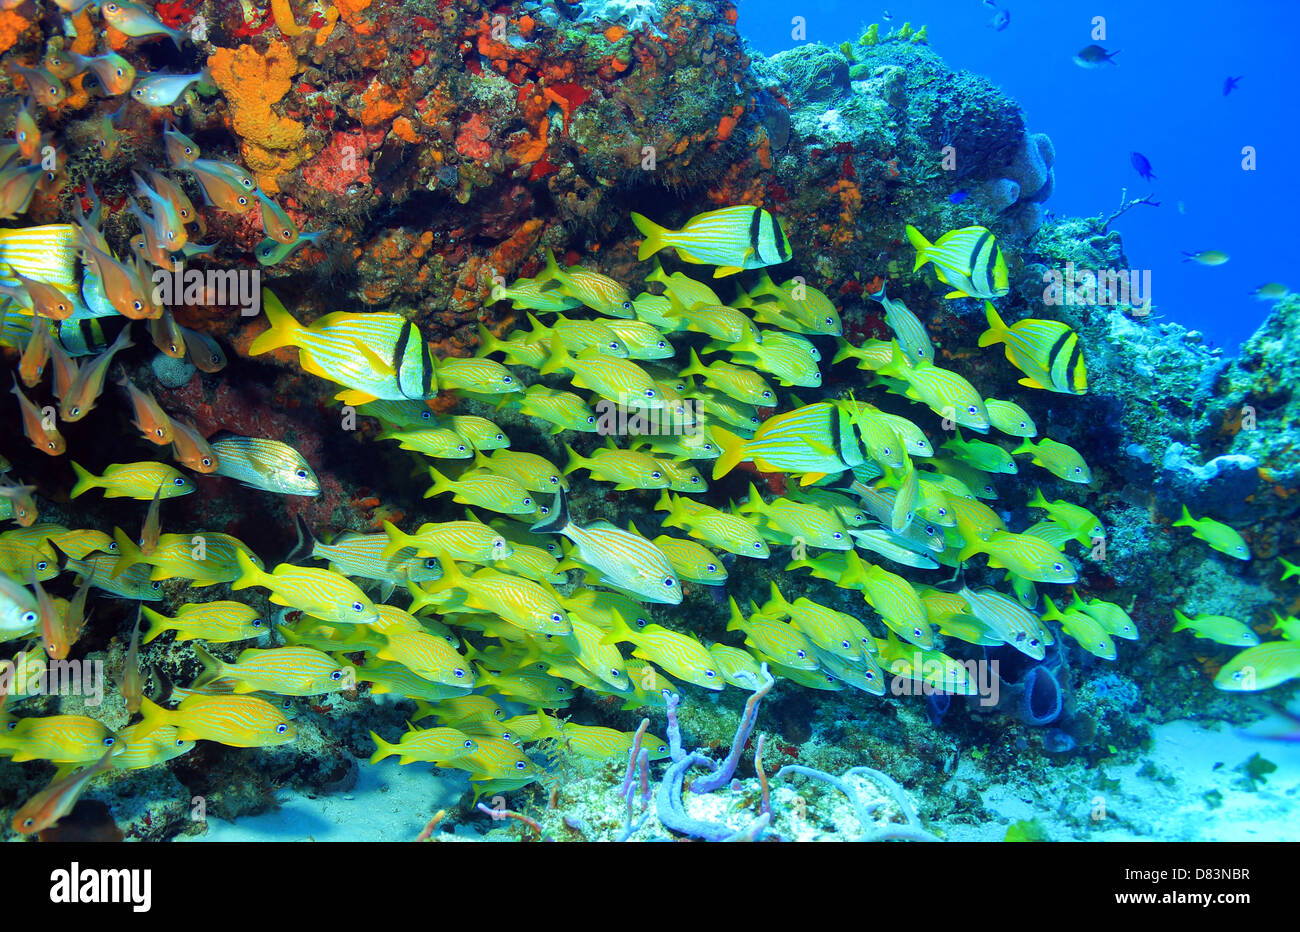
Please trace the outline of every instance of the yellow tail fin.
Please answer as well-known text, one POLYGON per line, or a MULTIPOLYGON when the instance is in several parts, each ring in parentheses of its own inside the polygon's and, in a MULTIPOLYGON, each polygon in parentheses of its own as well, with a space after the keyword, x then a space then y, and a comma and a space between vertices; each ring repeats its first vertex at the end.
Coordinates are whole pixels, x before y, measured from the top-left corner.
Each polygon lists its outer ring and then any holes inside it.
POLYGON ((1007 329, 1005 324, 990 301, 984 300, 986 319, 990 328, 979 336, 978 345, 982 347, 1004 342, 1007 329))
POLYGON ((303 328, 296 319, 292 317, 279 300, 269 289, 263 289, 263 306, 271 327, 254 339, 249 348, 249 356, 262 354, 281 347, 297 345, 298 335, 303 328))
POLYGON ((723 452, 714 462, 712 476, 713 480, 718 480, 727 474, 745 458, 746 440, 715 425, 711 425, 709 429, 711 436, 723 452))
POLYGON ((917 229, 909 224, 906 228, 906 235, 916 251, 916 256, 913 271, 920 269, 923 265, 930 261, 926 253, 931 244, 917 229))
POLYGON ((638 261, 643 261, 663 249, 667 244, 665 237, 670 231, 637 213, 632 212, 630 216, 632 221, 644 238, 638 249, 638 261))

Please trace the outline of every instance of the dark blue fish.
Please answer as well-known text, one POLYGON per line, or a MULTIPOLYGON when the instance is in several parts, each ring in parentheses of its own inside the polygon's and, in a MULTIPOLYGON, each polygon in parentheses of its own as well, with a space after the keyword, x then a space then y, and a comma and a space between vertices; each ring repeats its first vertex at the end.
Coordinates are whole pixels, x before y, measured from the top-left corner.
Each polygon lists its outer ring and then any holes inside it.
POLYGON ((962 203, 970 197, 970 190, 963 189, 955 192, 949 195, 948 199, 952 204, 957 205, 962 203))
POLYGON ((1155 179, 1150 162, 1145 156, 1138 152, 1131 152, 1131 164, 1141 177, 1150 182, 1155 179))
POLYGON ((992 18, 989 25, 996 31, 1004 31, 1009 25, 1011 16, 1009 11, 1004 9, 999 9, 992 18))
POLYGON ((1235 77, 1231 77, 1226 78, 1223 87, 1223 95, 1226 96, 1237 87, 1240 81, 1245 76, 1235 77))

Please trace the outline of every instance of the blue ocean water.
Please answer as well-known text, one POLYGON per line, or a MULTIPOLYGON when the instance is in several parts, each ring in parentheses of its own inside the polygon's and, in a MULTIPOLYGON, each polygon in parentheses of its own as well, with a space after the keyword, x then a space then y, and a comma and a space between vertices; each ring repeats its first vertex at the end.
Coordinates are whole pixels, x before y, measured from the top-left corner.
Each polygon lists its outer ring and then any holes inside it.
POLYGON ((806 41, 833 45, 857 39, 866 23, 878 22, 883 33, 905 22, 928 26, 929 45, 952 66, 986 76, 1022 105, 1029 131, 1048 133, 1056 147, 1055 190, 1046 207, 1057 216, 1110 214, 1127 188, 1129 198, 1152 194, 1160 207, 1136 207, 1116 221, 1132 268, 1151 270, 1156 312, 1199 331, 1231 355, 1264 319, 1270 306, 1253 298, 1254 288, 1272 280, 1300 289, 1300 280, 1285 222, 1300 213, 1300 186, 1295 185, 1292 161, 1298 142, 1293 66, 1300 57, 1300 3, 1278 0, 1233 4, 1204 0, 1136 4, 1067 0, 1004 3, 1011 24, 1000 32, 989 26, 996 11, 982 0, 890 0, 884 3, 825 0, 806 6, 768 0, 746 0, 740 7, 739 29, 758 51, 770 55, 793 46, 791 19, 800 15, 806 19, 806 41), (1072 62, 1073 54, 1093 43, 1118 52, 1114 66, 1085 70, 1072 62), (1183 261, 1183 253, 1210 249, 1227 252, 1230 262, 1213 268, 1183 261), (1129 162, 1132 151, 1142 152, 1150 161, 1155 180, 1144 181, 1129 162), (1256 168, 1244 170, 1242 149, 1254 146, 1256 168), (1105 39, 1093 39, 1093 18, 1105 17, 1105 39), (1243 77, 1229 96, 1222 93, 1226 77, 1243 77))

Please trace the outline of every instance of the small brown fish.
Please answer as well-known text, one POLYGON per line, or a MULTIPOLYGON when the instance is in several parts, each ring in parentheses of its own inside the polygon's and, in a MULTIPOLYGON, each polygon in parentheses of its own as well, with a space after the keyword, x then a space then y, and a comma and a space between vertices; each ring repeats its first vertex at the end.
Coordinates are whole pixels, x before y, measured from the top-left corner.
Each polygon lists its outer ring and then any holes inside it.
POLYGON ((60 289, 46 282, 28 278, 5 266, 3 274, 18 281, 18 286, 0 285, 0 292, 15 298, 18 302, 36 315, 55 320, 65 320, 73 314, 76 308, 72 299, 60 289))
POLYGON ((19 374, 23 384, 29 388, 33 388, 40 382, 45 368, 51 357, 51 348, 54 342, 48 326, 38 324, 34 321, 32 334, 23 350, 19 365, 19 374))
POLYGON ((86 575, 66 607, 63 617, 63 628, 67 638, 74 642, 79 638, 87 623, 86 604, 94 575, 94 565, 90 563, 90 568, 86 575))
POLYGON ((26 162, 33 163, 39 161, 38 156, 41 146, 41 132, 31 111, 33 104, 29 97, 18 110, 15 117, 15 141, 19 153, 26 162))
POLYGON ((18 397, 22 416, 24 433, 35 448, 51 456, 62 455, 66 450, 66 442, 55 426, 51 408, 48 417, 27 398, 18 385, 17 377, 14 375, 14 383, 11 392, 18 397))
POLYGON ((75 361, 65 350, 58 340, 51 338, 49 353, 53 366, 53 377, 55 397, 60 400, 65 397, 76 379, 79 369, 78 365, 75 361))
POLYGON ((103 390, 105 378, 114 356, 122 350, 134 345, 130 339, 129 327, 124 327, 110 347, 89 363, 79 369, 76 379, 70 387, 66 396, 60 400, 59 412, 64 421, 74 422, 84 418, 94 407, 103 390))
POLYGON ((74 642, 68 637, 64 625, 64 617, 40 583, 37 570, 33 566, 32 577, 32 586, 36 597, 39 626, 45 651, 49 658, 56 660, 66 659, 74 642))
POLYGON ((219 209, 230 213, 241 214, 247 212, 252 206, 255 199, 251 188, 243 183, 249 177, 236 167, 221 162, 199 159, 178 167, 189 170, 199 182, 209 202, 219 209))
POLYGON ((149 328, 153 342, 157 349, 165 355, 172 358, 183 358, 186 351, 184 336, 174 318, 168 309, 164 309, 159 317, 150 319, 149 328))
POLYGON ((199 370, 208 373, 220 372, 228 363, 219 343, 208 334, 182 327, 180 328, 190 360, 199 370))
POLYGON ((162 486, 156 491, 147 513, 138 544, 142 555, 147 556, 152 554, 157 548, 160 536, 160 507, 162 486))
POLYGON ((47 52, 42 64, 46 71, 63 81, 67 81, 75 76, 82 68, 81 63, 81 56, 58 49, 54 49, 47 52))
POLYGON ((14 168, 6 169, 0 173, 0 219, 14 219, 26 212, 38 185, 44 173, 39 165, 23 165, 14 168))
POLYGON ((130 380, 128 375, 124 374, 117 384, 127 392, 134 410, 135 418, 132 422, 141 432, 142 436, 151 443, 162 446, 172 443, 174 434, 171 419, 162 409, 150 391, 138 389, 130 380))
POLYGON ((131 266, 117 260, 96 245, 96 240, 102 240, 102 236, 96 231, 88 231, 87 226, 82 223, 83 260, 100 278, 104 295, 119 313, 130 319, 144 319, 157 316, 160 309, 152 303, 150 291, 131 266))
POLYGON ((12 503, 11 508, 13 520, 23 527, 29 527, 36 521, 38 510, 32 494, 37 488, 33 485, 20 485, 11 483, 6 479, 0 482, 0 497, 9 499, 12 503))
POLYGON ((49 108, 55 107, 62 103, 67 97, 67 91, 61 80, 44 68, 28 68, 18 65, 11 65, 12 72, 22 76, 26 81, 28 90, 37 102, 49 108))
MULTIPOLYGON (((144 692, 144 680, 138 657, 139 646, 140 607, 143 603, 138 603, 137 612, 130 645, 125 660, 120 689, 128 710, 132 715, 140 711, 142 704, 141 700, 144 692)), ((152 513, 156 515, 156 507, 160 499, 155 495, 152 513)), ((155 529, 155 547, 157 542, 155 529)))
POLYGON ((112 756, 117 749, 115 745, 109 748, 96 763, 57 779, 26 802, 15 814, 12 821, 12 828, 21 834, 30 835, 50 828, 69 813, 92 779, 112 767, 112 756))
POLYGON ((172 168, 184 168, 191 162, 201 157, 201 151, 197 144, 184 134, 172 127, 169 121, 164 128, 164 146, 172 168))
POLYGON ((190 469, 200 473, 209 474, 215 471, 219 464, 219 458, 193 424, 176 417, 171 420, 174 435, 173 446, 173 453, 176 460, 190 469))
POLYGON ((115 53, 109 53, 92 57, 78 57, 77 66, 92 71, 106 94, 110 96, 118 96, 130 90, 135 81, 136 75, 135 69, 126 59, 115 53))
POLYGON ((166 198, 170 203, 183 223, 188 224, 198 221, 202 225, 201 219, 196 212, 192 203, 181 187, 169 178, 155 171, 150 170, 147 174, 151 184, 158 194, 166 198))

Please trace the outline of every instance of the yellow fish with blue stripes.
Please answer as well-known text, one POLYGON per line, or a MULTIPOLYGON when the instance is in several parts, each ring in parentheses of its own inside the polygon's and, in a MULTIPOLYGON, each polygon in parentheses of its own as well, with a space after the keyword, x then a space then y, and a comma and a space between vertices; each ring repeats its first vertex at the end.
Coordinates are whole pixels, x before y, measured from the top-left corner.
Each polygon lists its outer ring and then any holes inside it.
POLYGON ((914 226, 906 225, 906 235, 917 252, 913 272, 928 263, 934 263, 939 280, 953 287, 953 291, 946 294, 946 298, 971 297, 988 299, 1005 296, 1010 291, 1008 270, 1005 258, 993 234, 985 227, 973 226, 951 231, 931 244, 914 226))
POLYGON ((777 218, 768 211, 758 207, 741 205, 705 212, 694 216, 679 230, 668 229, 635 212, 630 215, 633 223, 645 238, 638 249, 638 260, 643 261, 666 247, 673 247, 681 259, 689 263, 715 265, 714 278, 730 275, 746 269, 754 269, 789 261, 792 256, 791 245, 777 218))
POLYGON ((1026 375, 1018 383, 1029 387, 1069 394, 1087 394, 1087 370, 1079 337, 1069 326, 1058 321, 1033 318, 1024 319, 1008 326, 1001 318, 992 304, 985 300, 985 312, 989 328, 977 340, 980 348, 1003 342, 1007 359, 1026 375))

